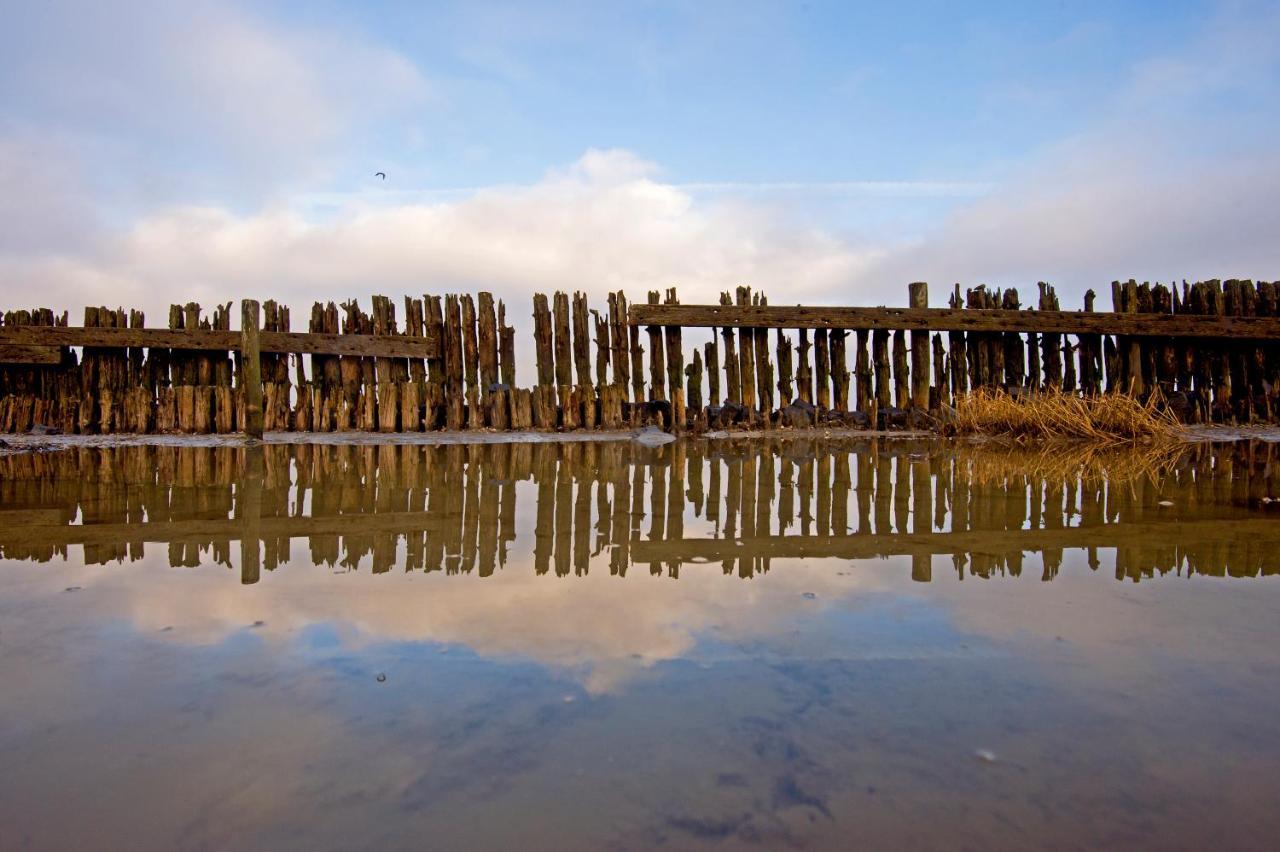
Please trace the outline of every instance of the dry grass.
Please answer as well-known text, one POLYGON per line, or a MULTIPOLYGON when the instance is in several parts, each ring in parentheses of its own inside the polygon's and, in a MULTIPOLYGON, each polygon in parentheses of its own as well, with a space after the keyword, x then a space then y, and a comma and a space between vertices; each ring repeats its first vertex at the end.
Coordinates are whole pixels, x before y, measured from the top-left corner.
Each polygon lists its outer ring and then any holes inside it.
POLYGON ((1009 437, 1015 439, 1055 439, 1081 441, 1104 445, 1178 441, 1184 433, 1183 428, 1169 412, 1161 407, 1161 400, 1154 396, 1145 403, 1123 394, 1108 394, 1084 397, 1058 391, 1046 391, 1015 398, 1003 390, 980 389, 958 398, 955 414, 946 431, 951 434, 1009 437))

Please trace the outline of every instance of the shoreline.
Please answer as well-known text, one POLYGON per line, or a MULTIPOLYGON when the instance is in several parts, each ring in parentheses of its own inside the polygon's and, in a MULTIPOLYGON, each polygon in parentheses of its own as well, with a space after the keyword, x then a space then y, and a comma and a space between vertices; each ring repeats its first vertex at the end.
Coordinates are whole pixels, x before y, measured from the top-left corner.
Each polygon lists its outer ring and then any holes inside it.
MULTIPOLYGON (((361 446, 402 445, 420 446, 513 444, 522 443, 592 443, 630 441, 650 445, 693 440, 722 441, 769 439, 796 440, 865 438, 869 439, 910 440, 932 439, 940 441, 987 442, 1008 440, 1007 436, 996 435, 951 437, 927 430, 875 430, 810 428, 806 429, 715 431, 684 435, 636 430, 584 431, 563 432, 509 431, 496 432, 468 430, 410 433, 385 433, 360 431, 317 433, 305 432, 268 432, 260 442, 241 435, 171 434, 47 435, 20 434, 0 436, 0 454, 19 452, 44 452, 83 447, 165 446, 192 447, 238 447, 258 444, 277 445, 361 446), (656 440, 645 440, 645 435, 652 435, 656 440)), ((1200 426, 1187 428, 1182 438, 1187 443, 1253 440, 1280 442, 1280 426, 1200 426)), ((1025 445, 1059 443, 1060 440, 1014 441, 1025 445)))

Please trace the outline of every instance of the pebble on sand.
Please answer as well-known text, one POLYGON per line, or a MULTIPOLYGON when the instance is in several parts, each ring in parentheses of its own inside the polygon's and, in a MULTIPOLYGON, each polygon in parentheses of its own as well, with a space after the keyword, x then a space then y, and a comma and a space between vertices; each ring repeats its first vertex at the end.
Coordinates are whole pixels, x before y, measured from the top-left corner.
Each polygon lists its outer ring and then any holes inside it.
POLYGON ((996 762, 997 758, 994 752, 988 749, 978 749, 974 751, 974 756, 983 762, 988 763, 992 763, 996 762))

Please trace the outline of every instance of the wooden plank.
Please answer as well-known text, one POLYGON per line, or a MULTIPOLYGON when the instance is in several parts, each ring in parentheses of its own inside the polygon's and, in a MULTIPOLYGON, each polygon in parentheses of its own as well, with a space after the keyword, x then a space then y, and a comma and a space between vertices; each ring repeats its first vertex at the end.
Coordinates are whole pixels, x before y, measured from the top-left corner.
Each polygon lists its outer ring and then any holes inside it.
POLYGON ((631 325, 700 327, 795 328, 859 328, 897 330, 1119 334, 1138 336, 1228 337, 1240 339, 1280 339, 1280 318, 1253 316, 1195 316, 1168 314, 1139 315, 1054 311, 930 308, 869 308, 825 306, 711 305, 635 305, 630 306, 628 320, 631 325))
POLYGON ((60 349, 56 346, 49 346, 0 343, 0 363, 13 364, 27 364, 56 365, 60 363, 60 349))
MULTIPOLYGON (((107 348, 160 348, 186 350, 211 350, 240 351, 241 335, 239 331, 188 329, 7 326, 0 328, 0 345, 100 347, 107 348)), ((367 356, 365 357, 413 358, 437 357, 439 338, 429 333, 426 337, 399 336, 382 338, 363 334, 335 334, 304 332, 264 332, 259 333, 260 351, 264 353, 367 356)))

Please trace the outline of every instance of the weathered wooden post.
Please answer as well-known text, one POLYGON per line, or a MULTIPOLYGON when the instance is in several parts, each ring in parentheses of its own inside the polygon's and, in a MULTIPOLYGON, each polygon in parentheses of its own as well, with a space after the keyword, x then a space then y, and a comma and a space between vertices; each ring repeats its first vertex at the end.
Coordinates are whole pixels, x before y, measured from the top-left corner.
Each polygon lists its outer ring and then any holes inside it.
POLYGON ((259 439, 263 438, 264 419, 263 390, 260 357, 260 306, 257 300, 242 300, 241 353, 242 360, 241 379, 243 383, 244 416, 243 421, 245 434, 250 438, 259 439))
MULTIPOLYGON (((930 364, 930 333, 925 329, 911 331, 911 405, 916 408, 927 410, 929 406, 930 364)), ((928 286, 926 282, 909 283, 909 309, 928 309, 928 286)))

